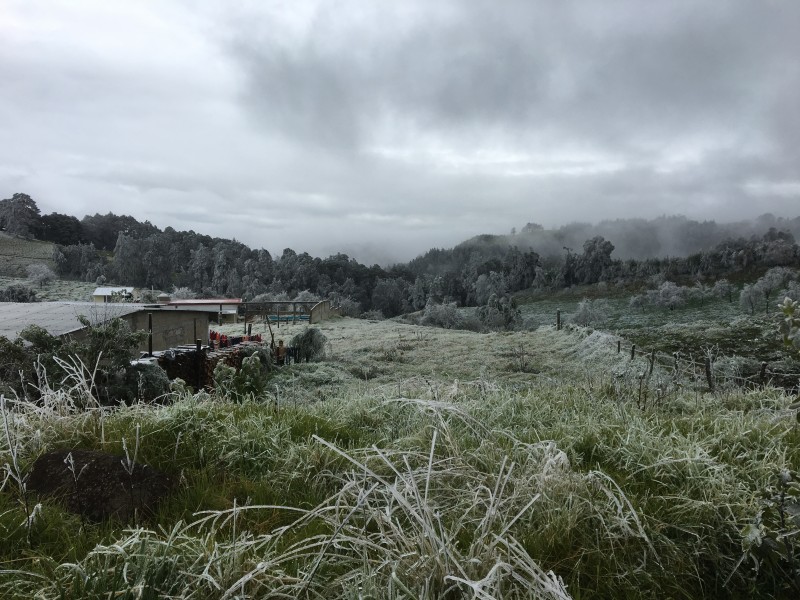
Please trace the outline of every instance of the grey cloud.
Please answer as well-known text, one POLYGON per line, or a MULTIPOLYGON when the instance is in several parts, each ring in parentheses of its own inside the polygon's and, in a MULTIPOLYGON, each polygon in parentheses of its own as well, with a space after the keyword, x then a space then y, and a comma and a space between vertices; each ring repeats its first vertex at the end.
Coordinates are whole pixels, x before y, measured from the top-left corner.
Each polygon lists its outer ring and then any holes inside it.
POLYGON ((739 219, 769 211, 794 217, 800 204, 794 186, 800 179, 800 35, 800 4, 789 2, 604 1, 452 0, 212 3, 92 4, 51 5, 11 1, 22 30, 0 24, 0 131, 7 141, 0 148, 0 198, 21 190, 33 194, 42 209, 81 214, 112 211, 170 226, 238 239, 279 252, 284 246, 320 254, 346 249, 361 260, 407 260, 433 246, 451 245, 478 233, 504 232, 534 220, 554 227, 570 221, 682 213, 694 218, 739 219))

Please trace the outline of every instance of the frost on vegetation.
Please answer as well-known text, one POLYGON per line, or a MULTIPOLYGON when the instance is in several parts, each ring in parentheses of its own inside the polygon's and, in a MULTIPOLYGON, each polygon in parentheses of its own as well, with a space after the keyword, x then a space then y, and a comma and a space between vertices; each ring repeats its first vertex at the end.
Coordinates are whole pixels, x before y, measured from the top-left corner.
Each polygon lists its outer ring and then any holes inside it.
POLYGON ((587 299, 583 299, 578 305, 576 310, 570 319, 574 324, 582 326, 594 325, 595 326, 601 325, 608 318, 609 310, 608 301, 600 299, 596 300, 587 299))
POLYGON ((780 324, 780 331, 787 346, 791 346, 800 351, 800 301, 794 300, 788 297, 786 297, 780 307, 783 317, 780 324))

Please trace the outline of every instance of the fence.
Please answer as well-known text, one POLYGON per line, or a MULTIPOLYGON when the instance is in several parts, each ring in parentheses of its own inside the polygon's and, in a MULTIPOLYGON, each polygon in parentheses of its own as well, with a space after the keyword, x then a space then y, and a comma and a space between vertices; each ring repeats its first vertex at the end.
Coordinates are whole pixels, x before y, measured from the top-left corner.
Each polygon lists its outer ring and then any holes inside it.
MULTIPOLYGON (((643 375, 648 377, 652 376, 656 367, 660 368, 661 372, 671 374, 674 378, 680 376, 698 382, 703 382, 706 388, 712 392, 728 386, 759 388, 769 385, 800 392, 800 372, 787 371, 768 361, 760 361, 739 356, 721 356, 715 347, 711 346, 699 357, 675 352, 671 354, 653 349, 644 349, 618 338, 611 348, 616 347, 616 353, 628 355, 630 361, 640 358, 645 359, 643 375)), ((564 329, 559 309, 556 315, 556 330, 564 329)), ((578 326, 566 325, 567 330, 573 331, 585 329, 578 326)))

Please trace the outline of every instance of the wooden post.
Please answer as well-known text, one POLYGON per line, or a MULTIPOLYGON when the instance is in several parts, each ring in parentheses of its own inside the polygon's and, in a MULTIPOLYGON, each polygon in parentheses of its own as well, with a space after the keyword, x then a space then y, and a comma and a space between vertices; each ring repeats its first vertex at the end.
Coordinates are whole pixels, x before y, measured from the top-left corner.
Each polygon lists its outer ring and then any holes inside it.
POLYGON ((556 321, 557 331, 561 331, 561 310, 557 308, 556 317, 556 321))
POLYGON ((251 323, 247 325, 247 335, 248 337, 252 336, 252 323, 251 323))
POLYGON ((631 359, 632 361, 635 357, 635 354, 636 346, 634 343, 631 348, 631 359))
POLYGON ((767 363, 768 362, 762 361, 760 371, 760 383, 762 386, 765 385, 766 381, 766 375, 767 363))
POLYGON ((193 321, 193 338, 196 339, 197 339, 197 318, 194 318, 193 321))
POLYGON ((655 357, 656 353, 655 349, 653 349, 651 353, 650 360, 649 375, 652 375, 654 368, 655 357))
POLYGON ((152 313, 148 313, 148 356, 151 357, 153 356, 153 332, 152 317, 152 313))
POLYGON ((618 354, 621 353, 621 340, 618 340, 617 345, 617 352, 618 354))
POLYGON ((711 370, 711 360, 707 357, 705 360, 705 372, 709 388, 712 393, 715 389, 714 383, 711 370))
POLYGON ((201 379, 202 377, 203 360, 202 351, 202 343, 200 339, 196 339, 196 392, 200 391, 202 383, 201 379))

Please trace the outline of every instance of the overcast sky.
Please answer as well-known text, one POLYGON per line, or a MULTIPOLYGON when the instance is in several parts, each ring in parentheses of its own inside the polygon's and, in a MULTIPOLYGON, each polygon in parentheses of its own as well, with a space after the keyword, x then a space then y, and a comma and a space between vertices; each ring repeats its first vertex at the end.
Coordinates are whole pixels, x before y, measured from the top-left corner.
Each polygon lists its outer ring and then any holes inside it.
POLYGON ((1 0, 0 5, 0 199, 21 191, 32 195, 42 211, 76 215, 112 212, 166 226, 236 239, 278 254, 286 246, 323 257, 341 250, 368 263, 407 260, 433 246, 447 247, 479 233, 506 233, 531 221, 551 227, 574 221, 681 214, 694 218, 730 221, 770 212, 780 216, 800 216, 800 1, 481 0, 181 1, 1 0))

